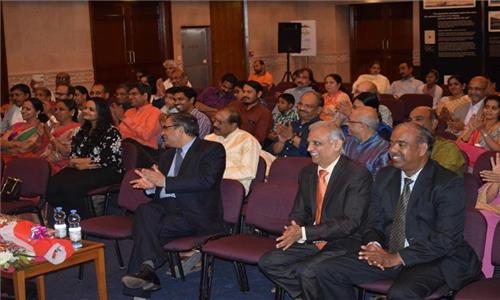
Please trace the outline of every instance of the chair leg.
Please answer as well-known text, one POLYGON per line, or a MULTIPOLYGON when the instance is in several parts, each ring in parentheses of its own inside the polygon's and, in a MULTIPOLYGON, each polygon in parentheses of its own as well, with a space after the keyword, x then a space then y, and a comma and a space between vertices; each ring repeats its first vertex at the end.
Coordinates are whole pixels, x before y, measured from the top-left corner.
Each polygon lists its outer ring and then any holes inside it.
POLYGON ((177 253, 173 254, 175 258, 176 263, 180 277, 182 281, 185 281, 185 277, 184 272, 182 265, 182 260, 181 260, 179 252, 175 252, 177 253))
POLYGON ((245 265, 239 262, 235 261, 233 263, 235 268, 238 282, 241 292, 248 292, 249 290, 248 280, 246 275, 246 271, 244 266, 245 265))
MULTIPOLYGON (((85 263, 81 263, 79 266, 78 276, 78 280, 82 281, 84 276, 84 267, 85 263)), ((82 233, 82 240, 85 240, 87 236, 86 233, 82 233)))
POLYGON ((214 257, 210 255, 203 253, 202 260, 202 275, 200 285, 199 299, 202 300, 210 300, 211 294, 211 290, 213 277, 214 267, 214 257))
POLYGON ((275 287, 275 300, 284 300, 284 298, 285 292, 283 288, 277 285, 275 287))
POLYGON ((37 207, 36 209, 36 213, 39 220, 41 226, 45 226, 45 224, 42 213, 41 209, 37 207))
POLYGON ((119 263, 120 269, 124 269, 125 268, 123 259, 120 248, 119 244, 119 240, 115 239, 114 241, 113 239, 113 243, 117 257, 119 263))
POLYGON ((167 254, 167 258, 169 265, 171 276, 172 278, 176 278, 177 277, 175 267, 174 260, 171 252, 168 252, 167 254))

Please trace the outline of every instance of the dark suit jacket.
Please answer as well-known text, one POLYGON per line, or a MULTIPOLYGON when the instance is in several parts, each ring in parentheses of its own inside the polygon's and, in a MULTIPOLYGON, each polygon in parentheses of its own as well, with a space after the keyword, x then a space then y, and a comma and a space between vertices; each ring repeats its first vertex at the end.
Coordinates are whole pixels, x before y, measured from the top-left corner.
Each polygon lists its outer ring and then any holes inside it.
MULTIPOLYGON (((406 236, 409 246, 399 251, 406 266, 412 266, 437 260, 448 285, 452 290, 457 290, 466 283, 480 276, 481 265, 474 251, 465 241, 463 237, 465 218, 465 196, 463 180, 454 173, 444 168, 434 161, 429 160, 420 173, 413 187, 407 209, 406 228, 406 236)), ((366 231, 364 232, 363 243, 378 241, 386 250, 389 242, 396 205, 400 196, 401 170, 390 166, 380 170, 376 177, 373 190, 373 194, 366 231)))
MULTIPOLYGON (((223 211, 221 197, 220 186, 225 167, 225 150, 222 144, 203 140, 196 138, 189 150, 186 154, 183 161, 178 174, 176 177, 167 177, 165 189, 166 193, 175 193, 177 198, 170 198, 158 199, 159 190, 156 191, 155 200, 160 201, 166 201, 167 208, 171 213, 184 216, 193 229, 200 233, 208 233, 220 231, 223 227, 223 211)), ((159 168, 166 177, 175 156, 175 149, 169 149, 161 156, 159 168)))
POLYGON ((307 167, 302 170, 299 179, 299 189, 292 212, 288 218, 305 227, 307 240, 309 242, 323 240, 329 242, 323 249, 341 251, 358 251, 360 246, 360 229, 366 217, 369 204, 372 181, 372 176, 365 167, 351 160, 342 154, 330 177, 324 197, 320 224, 314 225, 316 208, 316 189, 318 178, 317 171, 319 166, 313 165, 307 167))

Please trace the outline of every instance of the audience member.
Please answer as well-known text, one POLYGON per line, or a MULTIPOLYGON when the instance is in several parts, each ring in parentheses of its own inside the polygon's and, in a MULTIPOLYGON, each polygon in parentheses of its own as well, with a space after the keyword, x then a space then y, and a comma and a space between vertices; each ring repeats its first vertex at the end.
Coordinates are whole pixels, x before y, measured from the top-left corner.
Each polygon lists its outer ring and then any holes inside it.
MULTIPOLYGON (((177 72, 175 76, 179 76, 183 73, 182 71, 174 60, 166 60, 163 64, 163 65, 165 72, 166 78, 163 82, 164 91, 174 86, 181 86, 179 85, 175 85, 172 79, 174 72, 177 72)), ((185 86, 192 87, 191 83, 187 80, 187 76, 185 86)), ((161 91, 163 89, 160 89, 158 83, 157 85, 157 91, 161 91)), ((176 78, 175 81, 179 81, 179 78, 176 78)), ((158 79, 159 83, 160 79, 158 79)), ((160 94, 160 96, 164 96, 162 95, 160 94)))
POLYGON ((144 189, 149 194, 154 197, 153 201, 139 206, 134 214, 133 236, 134 244, 128 268, 128 274, 122 278, 122 282, 126 288, 124 292, 129 295, 149 298, 151 292, 161 288, 159 279, 155 272, 165 261, 166 256, 162 246, 173 239, 186 236, 219 232, 223 230, 223 216, 220 186, 225 167, 226 156, 224 148, 221 144, 203 140, 199 138, 198 125, 196 118, 188 114, 180 113, 169 115, 161 125, 163 137, 170 149, 162 155, 159 166, 154 165, 152 169, 139 169, 135 172, 141 177, 131 182, 134 188, 144 189))
POLYGON ((424 84, 423 82, 413 77, 413 64, 409 62, 402 62, 399 66, 399 72, 401 76, 401 79, 393 82, 390 87, 389 92, 391 94, 397 99, 401 97, 402 95, 407 94, 416 94, 419 86, 424 84))
POLYGON ((9 129, 13 125, 19 122, 24 122, 21 112, 22 108, 24 102, 31 97, 31 93, 30 89, 27 85, 23 84, 16 84, 10 88, 10 97, 12 100, 11 106, 5 114, 2 120, 1 129, 2 133, 9 129))
POLYGON ((71 83, 71 78, 69 74, 65 72, 60 72, 56 74, 55 81, 55 85, 56 87, 62 84, 70 85, 71 83))
POLYGON ((364 106, 353 110, 347 121, 349 134, 344 144, 344 154, 351 159, 364 165, 374 177, 379 169, 389 164, 389 160, 388 151, 389 143, 378 134, 377 130, 379 123, 379 119, 377 111, 373 107, 364 106))
POLYGON ((104 84, 96 82, 97 83, 94 83, 89 93, 90 97, 94 97, 101 98, 107 101, 109 100, 110 96, 110 92, 109 88, 104 85, 104 84))
POLYGON ((328 121, 332 120, 336 115, 337 110, 339 103, 343 102, 350 106, 351 102, 349 95, 345 93, 342 89, 342 79, 340 75, 336 74, 330 74, 325 77, 324 82, 326 92, 323 96, 324 102, 324 106, 320 116, 321 120, 328 121))
POLYGON ((80 85, 76 85, 78 86, 75 86, 75 91, 74 100, 76 101, 78 108, 79 112, 80 111, 84 108, 86 102, 89 98, 89 93, 86 87, 80 85))
POLYGON ((123 140, 134 144, 138 149, 137 167, 150 167, 156 159, 158 155, 158 138, 160 134, 159 118, 161 113, 159 109, 152 106, 149 102, 150 93, 147 87, 141 83, 136 83, 130 86, 129 97, 132 108, 124 112, 120 107, 111 108, 112 115, 119 123, 118 128, 123 140))
POLYGON ((199 129, 199 138, 202 139, 211 132, 211 123, 209 118, 203 113, 198 110, 195 106, 197 96, 196 91, 192 88, 184 86, 179 86, 174 92, 175 104, 178 112, 190 114, 195 117, 198 123, 199 129))
POLYGON ((476 114, 471 119, 458 138, 460 141, 492 151, 500 151, 500 145, 499 141, 500 135, 500 96, 493 95, 485 98, 483 111, 481 115, 476 114))
POLYGON ((174 94, 177 87, 171 87, 165 91, 165 95, 163 100, 164 104, 161 108, 160 111, 165 114, 168 115, 172 113, 177 113, 178 111, 175 104, 175 98, 174 94))
POLYGON ((500 153, 496 153, 495 157, 490 159, 492 168, 491 170, 482 170, 480 173, 481 179, 487 183, 483 185, 479 191, 477 202, 483 203, 482 207, 478 207, 476 204, 476 208, 483 209, 484 206, 494 206, 489 208, 497 213, 500 214, 500 207, 495 207, 494 204, 499 204, 500 198, 498 197, 500 190, 500 153))
POLYGON ((278 111, 277 113, 273 113, 273 127, 267 138, 271 141, 277 141, 278 137, 277 128, 280 125, 286 125, 293 122, 299 120, 298 114, 294 108, 294 104, 295 102, 294 98, 291 94, 283 93, 278 97, 278 101, 276 104, 278 111))
POLYGON ((75 93, 75 89, 73 86, 63 83, 62 83, 57 86, 54 95, 55 93, 55 98, 58 102, 60 100, 73 99, 75 93))
POLYGON ((430 69, 426 75, 426 83, 417 87, 417 93, 430 95, 433 99, 433 103, 432 107, 435 108, 442 97, 443 91, 441 87, 437 84, 436 84, 439 78, 439 72, 434 69, 430 69))
MULTIPOLYGON (((30 98, 23 102, 21 112, 23 120, 22 122, 17 122, 3 133, 0 142, 2 153, 2 160, 6 165, 11 160, 15 158, 30 157, 37 157, 44 148, 46 143, 42 138, 42 127, 43 125, 40 120, 43 120, 41 116, 44 112, 43 103, 39 100, 35 98, 30 98)), ((45 122, 48 121, 48 117, 44 114, 45 122)))
POLYGON ((305 157, 309 156, 307 148, 308 144, 309 126, 320 120, 319 116, 323 106, 323 98, 317 92, 311 91, 303 94, 297 106, 297 109, 299 120, 290 123, 278 125, 276 129, 278 139, 272 146, 272 152, 278 156, 300 156, 305 157))
POLYGON ((100 98, 92 98, 86 102, 83 112, 84 123, 73 139, 71 145, 70 159, 67 167, 51 177, 49 183, 47 200, 54 207, 62 206, 67 213, 72 209, 77 209, 79 215, 84 219, 92 216, 86 203, 85 194, 89 191, 101 187, 119 183, 122 176, 122 158, 121 137, 119 131, 114 127, 109 107, 106 101, 100 98))
POLYGON ((77 103, 73 100, 66 99, 58 101, 55 108, 54 115, 57 121, 50 129, 46 122, 43 126, 43 133, 49 142, 44 150, 40 155, 40 157, 48 161, 51 165, 51 171, 53 175, 68 165, 72 139, 75 134, 80 130, 80 124, 77 118, 78 114, 77 103))
POLYGON ((191 84, 188 79, 187 73, 180 69, 176 69, 172 72, 170 80, 172 85, 172 86, 179 87, 191 87, 191 84))
POLYGON ((387 77, 381 74, 380 75, 381 70, 381 66, 378 61, 374 61, 371 65, 369 70, 370 74, 363 74, 359 76, 352 86, 352 89, 355 90, 360 83, 366 81, 371 82, 376 85, 377 91, 379 93, 388 93, 390 87, 390 83, 387 77))
MULTIPOLYGON (((377 94, 377 99, 379 94, 376 86, 373 82, 367 81, 363 81, 358 84, 353 90, 353 99, 357 97, 360 94, 364 92, 373 93, 377 94)), ((379 103, 377 110, 380 113, 381 121, 391 127, 393 126, 392 114, 388 107, 384 105, 379 103)), ((341 103, 339 106, 339 110, 344 112, 345 115, 345 110, 348 110, 352 107, 346 103, 341 103)))
POLYGON ((267 71, 266 72, 266 67, 264 61, 259 59, 259 60, 254 61, 252 65, 254 73, 250 74, 248 78, 248 81, 255 81, 259 82, 262 86, 268 89, 272 87, 274 83, 273 82, 273 77, 271 73, 267 71))
POLYGON ((232 73, 228 73, 223 75, 221 79, 218 87, 208 87, 200 94, 196 103, 196 107, 201 111, 211 116, 215 115, 218 109, 225 107, 232 101, 234 100, 233 89, 238 79, 232 73))
POLYGON ((438 115, 440 119, 447 121, 455 115, 455 109, 465 104, 470 103, 470 98, 464 92, 466 86, 466 82, 458 75, 453 75, 448 78, 447 83, 448 89, 451 96, 445 96, 440 99, 437 104, 435 108, 438 115))
POLYGON ((303 68, 295 71, 294 74, 295 74, 294 79, 295 87, 285 90, 284 93, 293 94, 295 101, 295 107, 300 100, 303 94, 310 91, 314 91, 311 84, 315 82, 312 69, 307 68, 303 68))
POLYGON ((115 90, 114 96, 114 100, 112 105, 119 106, 124 110, 122 111, 126 111, 131 108, 132 108, 132 104, 130 103, 129 94, 130 86, 127 84, 123 83, 118 85, 115 90))
POLYGON ((266 253, 259 259, 259 268, 273 281, 288 292, 293 299, 301 298, 306 299, 329 299, 322 295, 314 276, 316 270, 325 260, 347 253, 356 253, 361 245, 359 241, 365 218, 368 212, 372 179, 368 171, 342 154, 343 134, 341 130, 332 123, 321 121, 311 125, 308 140, 308 148, 314 164, 307 167, 302 170, 299 177, 299 188, 292 211, 289 216, 289 222, 281 236, 277 238, 276 249, 266 253))
POLYGON ((409 121, 425 127, 428 131, 432 133, 434 140, 430 158, 435 161, 445 168, 452 171, 461 176, 463 175, 466 166, 464 166, 465 161, 464 156, 456 144, 447 139, 435 135, 438 124, 437 116, 434 110, 426 106, 415 107, 410 113, 409 121))
POLYGON ((380 170, 374 182, 371 202, 360 251, 324 261, 316 270, 315 275, 323 295, 323 299, 356 299, 354 285, 385 279, 395 280, 388 292, 387 299, 424 299, 445 284, 451 290, 457 290, 470 282, 482 278, 481 265, 474 251, 464 239, 465 205, 465 196, 463 180, 452 172, 442 167, 430 158, 433 137, 430 132, 420 125, 405 122, 396 127, 391 137, 390 155, 393 165, 380 170))
POLYGON ((35 96, 37 99, 41 101, 44 107, 44 113, 48 115, 50 120, 53 122, 57 122, 53 116, 56 102, 52 100, 52 93, 48 88, 44 87, 39 87, 34 90, 35 96))
POLYGON ((214 133, 207 135, 204 139, 211 141, 220 143, 224 146, 226 154, 226 166, 223 178, 233 179, 241 182, 244 187, 247 195, 249 192, 250 184, 256 175, 261 147, 260 143, 249 133, 238 128, 241 124, 241 119, 238 112, 231 108, 223 108, 215 114, 213 125, 214 129, 214 133))
POLYGON ((230 107, 234 108, 239 113, 242 120, 241 126, 240 128, 252 134, 259 142, 262 146, 272 126, 272 113, 261 103, 262 87, 257 81, 249 81, 244 84, 243 89, 244 96, 241 102, 237 101, 231 102, 230 107))
POLYGON ((233 89, 233 94, 235 98, 236 101, 242 102, 242 100, 244 96, 243 87, 246 81, 237 81, 233 89))

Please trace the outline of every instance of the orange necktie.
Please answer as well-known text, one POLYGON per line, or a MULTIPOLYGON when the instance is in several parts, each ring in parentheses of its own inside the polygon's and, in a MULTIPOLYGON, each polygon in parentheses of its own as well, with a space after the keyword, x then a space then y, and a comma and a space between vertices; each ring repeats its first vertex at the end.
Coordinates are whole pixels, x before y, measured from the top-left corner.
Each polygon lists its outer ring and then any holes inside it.
MULTIPOLYGON (((327 186, 326 175, 327 177, 328 173, 326 170, 319 170, 319 175, 316 192, 316 205, 315 220, 315 224, 320 224, 323 201, 327 186)), ((326 245, 326 241, 315 242, 316 247, 320 250, 326 245)))

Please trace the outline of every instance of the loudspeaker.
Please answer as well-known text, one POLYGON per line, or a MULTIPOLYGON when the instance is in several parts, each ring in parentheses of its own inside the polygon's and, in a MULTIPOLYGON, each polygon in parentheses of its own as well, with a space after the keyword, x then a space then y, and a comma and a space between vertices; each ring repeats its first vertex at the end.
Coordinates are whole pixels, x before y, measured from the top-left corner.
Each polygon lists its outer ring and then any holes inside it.
POLYGON ((301 53, 301 23, 278 23, 278 53, 301 53))

